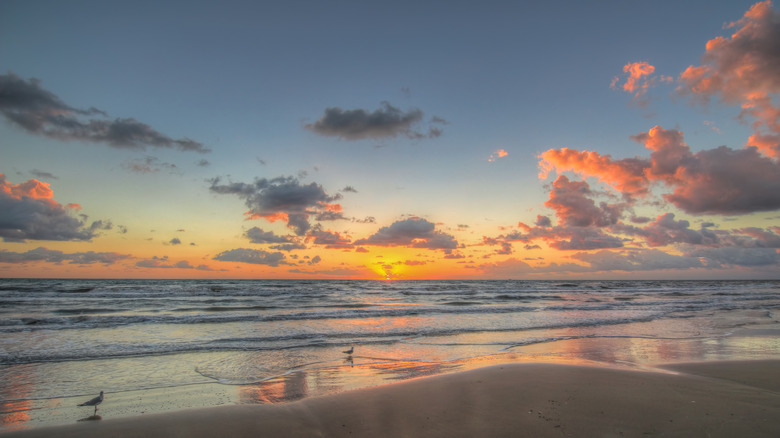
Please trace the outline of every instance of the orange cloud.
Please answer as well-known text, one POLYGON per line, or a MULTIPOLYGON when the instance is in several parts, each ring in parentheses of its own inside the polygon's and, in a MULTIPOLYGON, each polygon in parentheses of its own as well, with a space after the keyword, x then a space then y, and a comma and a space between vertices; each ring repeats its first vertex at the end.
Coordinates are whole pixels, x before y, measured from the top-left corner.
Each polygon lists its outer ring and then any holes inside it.
POLYGON ((571 171, 586 177, 596 177, 600 182, 605 183, 622 192, 636 194, 644 194, 648 189, 648 182, 644 175, 644 171, 648 164, 647 160, 636 158, 613 160, 610 155, 602 155, 594 151, 579 151, 567 148, 551 149, 539 155, 540 179, 546 179, 551 172, 555 171, 560 172, 571 171))
POLYGON ((633 101, 641 106, 647 105, 647 101, 644 97, 648 90, 655 85, 658 79, 664 82, 669 82, 674 79, 665 75, 657 76, 652 76, 655 71, 655 67, 647 62, 642 61, 640 62, 632 62, 627 64, 622 68, 625 75, 625 82, 619 87, 617 87, 622 78, 616 76, 612 81, 610 85, 613 89, 621 89, 626 92, 633 94, 633 101))
POLYGON ((780 53, 777 42, 780 37, 780 14, 772 9, 772 2, 768 0, 754 4, 740 20, 728 24, 726 28, 737 28, 730 37, 719 36, 707 42, 701 65, 688 67, 679 77, 678 93, 705 104, 713 97, 717 97, 728 103, 739 103, 743 109, 739 118, 751 117, 755 119, 753 125, 754 135, 749 138, 747 145, 757 147, 764 154, 771 157, 780 157, 780 109, 773 102, 780 91, 780 53))
POLYGON ((0 190, 8 194, 17 199, 21 199, 24 197, 35 199, 51 199, 53 196, 53 192, 50 188, 48 183, 42 182, 35 179, 31 179, 20 184, 16 185, 7 182, 4 177, 0 181, 0 190))
MULTIPOLYGON (((553 171, 561 172, 570 171, 585 177, 593 177, 619 191, 630 200, 635 195, 647 195, 651 186, 658 185, 673 192, 662 195, 665 199, 688 213, 699 214, 707 213, 722 214, 748 213, 758 211, 770 211, 780 208, 780 162, 760 155, 757 148, 734 150, 724 146, 693 153, 685 142, 682 132, 656 126, 648 131, 631 137, 651 150, 650 159, 638 158, 614 160, 609 156, 587 151, 576 151, 568 149, 549 150, 540 155, 540 178, 544 179, 553 171)), ((571 211, 561 210, 564 219, 577 216, 571 211)), ((548 203, 552 203, 558 187, 555 182, 548 203)), ((579 203, 581 208, 592 211, 592 200, 589 204, 579 203)), ((557 210, 556 204, 549 204, 557 210)))
POLYGON ((489 162, 494 162, 496 159, 505 157, 509 154, 508 153, 507 151, 503 149, 499 149, 499 150, 491 154, 488 159, 489 162))

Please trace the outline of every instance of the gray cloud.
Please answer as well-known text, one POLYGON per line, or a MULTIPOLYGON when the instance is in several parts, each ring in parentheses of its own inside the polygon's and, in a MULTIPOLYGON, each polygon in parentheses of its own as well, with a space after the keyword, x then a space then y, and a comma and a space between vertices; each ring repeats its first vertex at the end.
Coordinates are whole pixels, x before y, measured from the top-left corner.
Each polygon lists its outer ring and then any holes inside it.
POLYGON ((133 172, 144 174, 158 172, 164 168, 173 173, 179 168, 174 164, 160 161, 159 158, 148 156, 143 159, 130 160, 122 164, 124 165, 122 166, 133 172))
POLYGON ((257 227, 253 227, 245 232, 244 236, 249 239, 251 243, 261 244, 278 243, 292 243, 293 241, 289 238, 285 236, 279 236, 270 231, 265 231, 262 229, 257 227))
POLYGON ((348 238, 336 232, 318 229, 316 229, 311 231, 307 237, 307 240, 311 240, 316 245, 324 245, 328 249, 350 249, 354 247, 348 238))
POLYGON ((188 261, 184 260, 171 264, 168 260, 168 256, 159 257, 155 256, 150 259, 146 259, 136 262, 136 267, 166 269, 191 269, 205 271, 213 271, 213 269, 204 264, 196 266, 191 265, 188 261))
POLYGON ((30 133, 66 141, 76 140, 107 144, 111 147, 143 150, 147 146, 205 153, 211 151, 202 144, 188 138, 174 139, 133 118, 117 118, 113 120, 107 120, 103 118, 88 118, 96 116, 107 117, 106 113, 95 108, 81 109, 68 105, 53 93, 42 88, 38 79, 25 80, 10 72, 5 75, 0 75, 0 113, 8 120, 30 133))
POLYGON ((703 227, 699 230, 691 229, 689 221, 685 220, 675 220, 675 216, 672 212, 660 216, 654 221, 643 228, 622 224, 622 223, 612 227, 613 230, 628 235, 634 235, 643 237, 649 246, 664 246, 677 243, 685 243, 699 245, 712 245, 718 243, 718 237, 716 233, 703 227))
POLYGON ((235 249, 224 251, 213 258, 213 260, 224 261, 247 263, 251 264, 266 265, 273 267, 277 267, 280 265, 287 265, 291 264, 285 261, 285 255, 280 252, 270 252, 245 248, 239 248, 235 249))
POLYGON ((406 246, 419 248, 451 250, 458 248, 458 243, 453 236, 435 230, 435 224, 421 218, 413 217, 408 219, 397 221, 387 227, 383 227, 370 237, 352 242, 356 245, 399 246, 406 246))
POLYGON ((66 253, 56 250, 51 250, 43 247, 39 247, 25 252, 13 252, 5 250, 0 250, 0 263, 16 263, 21 264, 33 262, 44 262, 60 264, 67 261, 71 264, 82 264, 82 265, 99 263, 107 265, 113 264, 121 260, 133 257, 128 254, 122 254, 114 252, 96 252, 90 251, 86 252, 66 253))
POLYGON ((704 266, 698 258, 694 257, 673 255, 656 249, 648 249, 644 250, 604 251, 593 253, 577 253, 571 258, 587 262, 594 271, 645 271, 671 269, 679 269, 700 268, 704 266))
POLYGON ((271 221, 283 220, 299 235, 303 236, 310 227, 309 218, 312 214, 320 216, 329 211, 330 203, 341 198, 340 193, 332 196, 327 194, 321 185, 315 183, 301 184, 295 177, 279 177, 269 180, 264 178, 255 180, 253 184, 241 183, 232 183, 222 184, 219 178, 212 178, 210 190, 215 193, 235 195, 244 200, 249 210, 248 214, 250 218, 264 218, 271 221))
POLYGON ((432 124, 443 124, 447 122, 435 116, 425 133, 415 127, 422 122, 424 114, 420 109, 412 109, 405 112, 387 102, 382 102, 380 108, 371 112, 364 109, 344 110, 338 107, 330 107, 326 109, 323 116, 314 123, 305 125, 306 128, 320 135, 339 137, 348 140, 371 139, 394 138, 401 135, 414 139, 433 138, 441 135, 442 130, 432 124))
POLYGON ((77 240, 89 240, 97 236, 98 231, 111 228, 110 222, 96 221, 91 224, 87 224, 87 217, 83 215, 78 218, 73 216, 69 213, 79 207, 74 205, 73 208, 66 208, 52 199, 53 193, 48 184, 32 179, 17 185, 7 182, 4 174, 0 173, 0 235, 5 241, 46 240, 60 241, 77 240))
POLYGON ((33 169, 31 170, 30 171, 30 175, 31 174, 37 178, 46 179, 59 179, 56 176, 48 172, 42 171, 37 169, 33 169))

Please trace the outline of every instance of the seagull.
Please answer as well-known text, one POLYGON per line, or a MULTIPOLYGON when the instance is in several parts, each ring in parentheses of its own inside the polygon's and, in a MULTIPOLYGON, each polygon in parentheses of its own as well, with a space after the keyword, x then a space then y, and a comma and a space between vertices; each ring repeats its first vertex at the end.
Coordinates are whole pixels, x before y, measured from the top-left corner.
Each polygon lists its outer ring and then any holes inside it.
POLYGON ((105 392, 101 391, 99 396, 95 397, 92 399, 83 403, 78 405, 79 406, 94 406, 95 410, 93 415, 96 414, 97 409, 97 405, 101 404, 104 398, 104 393, 105 392))
POLYGON ((348 350, 343 351, 343 353, 350 355, 354 352, 354 346, 352 347, 348 350))

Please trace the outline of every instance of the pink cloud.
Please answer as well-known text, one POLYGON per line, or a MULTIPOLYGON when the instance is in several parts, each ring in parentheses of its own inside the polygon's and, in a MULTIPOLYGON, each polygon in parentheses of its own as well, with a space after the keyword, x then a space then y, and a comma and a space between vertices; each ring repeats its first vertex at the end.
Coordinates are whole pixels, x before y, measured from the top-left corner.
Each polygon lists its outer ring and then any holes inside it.
POLYGON ((601 227, 615 224, 620 217, 623 209, 621 206, 601 203, 597 206, 595 202, 591 197, 592 193, 588 184, 584 181, 571 181, 564 175, 560 175, 553 185, 549 199, 544 205, 555 210, 556 215, 564 226, 578 226, 583 227, 592 226, 601 227))
POLYGON ((649 89, 655 85, 659 80, 663 82, 671 82, 673 78, 663 75, 654 77, 655 67, 647 62, 643 61, 639 62, 633 62, 626 64, 623 68, 625 81, 619 86, 621 78, 616 76, 610 84, 611 88, 620 89, 633 95, 633 101, 640 106, 643 107, 647 105, 648 101, 645 96, 649 89))
POLYGON ((705 53, 702 57, 702 65, 689 67, 680 74, 677 92, 701 103, 707 103, 713 98, 719 98, 727 103, 740 104, 743 109, 740 118, 750 116, 756 120, 753 124, 754 134, 748 141, 748 145, 758 147, 763 154, 773 157, 780 157, 780 109, 772 102, 780 90, 780 44, 780 13, 772 9, 772 2, 768 0, 754 4, 740 20, 730 23, 725 27, 737 29, 730 37, 719 36, 707 42, 705 53))
MULTIPOLYGON (((540 155, 540 177, 546 177, 553 171, 561 172, 570 171, 585 177, 594 177, 631 199, 636 196, 645 197, 653 185, 670 192, 662 195, 664 199, 686 212, 696 214, 736 214, 780 209, 780 163, 759 154, 758 149, 752 147, 736 150, 723 146, 693 153, 685 142, 682 132, 656 126, 646 132, 631 137, 651 151, 650 159, 640 158, 614 160, 609 156, 587 151, 580 152, 568 149, 548 150, 540 155)), ((566 217, 576 217, 573 212, 558 208, 566 217)), ((583 203, 582 208, 593 209, 583 203)))

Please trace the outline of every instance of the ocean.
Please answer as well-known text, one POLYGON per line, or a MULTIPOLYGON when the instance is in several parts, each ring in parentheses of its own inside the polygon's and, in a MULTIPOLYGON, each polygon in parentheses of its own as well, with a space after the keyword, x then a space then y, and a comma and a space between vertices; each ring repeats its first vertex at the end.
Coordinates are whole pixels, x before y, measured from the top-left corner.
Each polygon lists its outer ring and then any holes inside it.
POLYGON ((74 405, 105 391, 107 399, 98 412, 107 417, 219 404, 273 403, 503 362, 536 361, 642 368, 661 363, 713 360, 780 358, 780 281, 333 281, 265 280, 98 280, 0 279, 0 431, 68 422, 94 412, 74 405))

